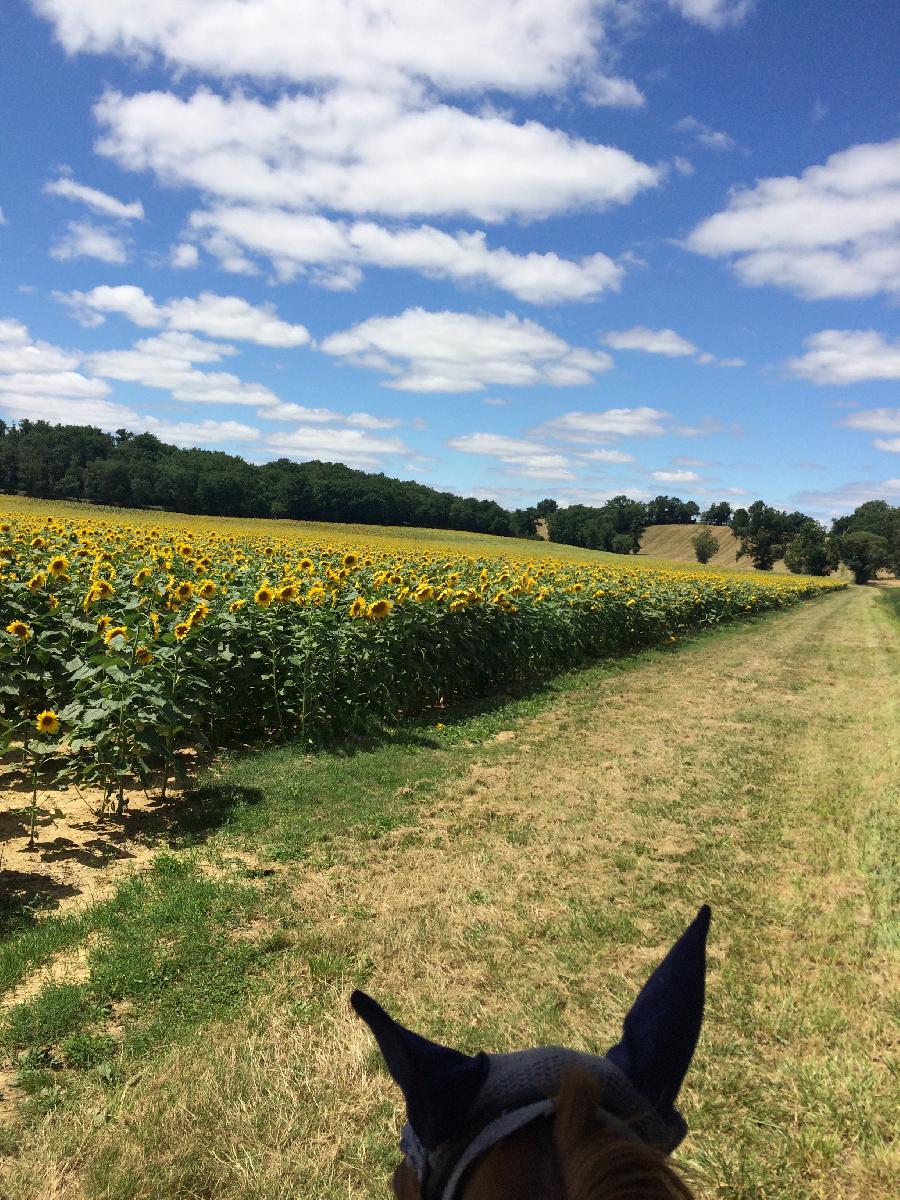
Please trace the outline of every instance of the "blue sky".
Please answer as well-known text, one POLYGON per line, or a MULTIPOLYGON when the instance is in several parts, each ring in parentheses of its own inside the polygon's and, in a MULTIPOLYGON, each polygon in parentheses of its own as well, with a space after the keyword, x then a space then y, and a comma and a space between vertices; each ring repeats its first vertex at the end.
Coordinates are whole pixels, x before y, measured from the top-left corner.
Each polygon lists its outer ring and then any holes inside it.
POLYGON ((830 517, 876 496, 900 503, 900 46, 895 3, 806 0, 354 0, 8 0, 0 13, 0 415, 150 430, 167 441, 227 450, 259 462, 282 456, 340 461, 519 507, 550 495, 564 502, 600 503, 612 494, 769 502, 830 517))

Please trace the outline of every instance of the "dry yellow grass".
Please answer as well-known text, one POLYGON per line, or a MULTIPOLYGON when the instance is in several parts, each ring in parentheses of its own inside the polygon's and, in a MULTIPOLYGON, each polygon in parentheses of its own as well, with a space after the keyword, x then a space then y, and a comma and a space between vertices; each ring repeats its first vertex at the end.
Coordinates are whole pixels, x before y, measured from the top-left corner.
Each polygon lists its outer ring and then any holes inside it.
MULTIPOLYGON (((711 567, 745 570, 753 570, 749 557, 740 559, 736 557, 740 544, 730 527, 700 524, 686 525, 673 524, 652 526, 647 528, 641 540, 640 556, 675 562, 696 563, 696 556, 691 539, 704 530, 710 533, 719 541, 719 549, 709 561, 711 567)), ((774 571, 781 573, 788 572, 782 560, 775 564, 774 571)))

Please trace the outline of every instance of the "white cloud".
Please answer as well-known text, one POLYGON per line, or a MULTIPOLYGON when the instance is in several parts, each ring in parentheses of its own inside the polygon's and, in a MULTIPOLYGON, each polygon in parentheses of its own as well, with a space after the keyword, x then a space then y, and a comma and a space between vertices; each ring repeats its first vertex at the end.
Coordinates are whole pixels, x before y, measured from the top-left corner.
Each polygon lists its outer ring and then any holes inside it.
POLYGON ((646 103, 646 98, 633 81, 619 77, 600 75, 592 79, 585 88, 582 97, 587 104, 596 107, 633 108, 643 107, 646 103))
POLYGON ((539 442, 486 433, 473 433, 452 438, 446 443, 449 448, 462 452, 493 457, 513 470, 515 474, 533 478, 552 479, 572 479, 576 477, 570 469, 570 462, 566 457, 539 442))
POLYGON ((602 338, 603 343, 615 349, 638 350, 670 357, 679 357, 692 355, 697 352, 697 346, 670 329, 653 330, 639 325, 626 330, 606 332, 602 338))
POLYGON ((500 221, 512 216, 539 217, 578 208, 597 208, 630 201, 639 191, 658 185, 662 170, 642 163, 623 151, 577 138, 533 121, 518 123, 493 112, 472 113, 427 100, 412 88, 397 92, 338 90, 321 95, 289 95, 270 105, 239 94, 224 98, 200 89, 186 101, 170 93, 152 92, 129 97, 108 91, 94 109, 104 132, 97 149, 130 170, 152 170, 164 184, 193 186, 227 201, 306 210, 324 208, 354 214, 382 213, 393 216, 466 214, 482 221, 500 221))
POLYGON ((153 417, 142 416, 137 418, 137 423, 129 423, 126 427, 152 433, 163 441, 184 447, 231 444, 232 443, 252 443, 258 441, 261 435, 257 428, 239 422, 228 420, 206 420, 194 422, 175 422, 163 421, 153 417))
POLYGON ((606 442, 619 437, 651 437, 666 434, 670 413, 650 407, 642 406, 635 408, 617 408, 593 412, 570 412, 542 423, 535 432, 541 435, 560 440, 584 443, 606 442))
POLYGON ((804 342, 805 352, 802 356, 789 359, 786 366, 790 374, 821 384, 843 385, 867 381, 900 379, 900 339, 890 341, 877 331, 825 330, 808 337, 804 342))
POLYGON ((167 331, 156 337, 139 341, 129 350, 102 351, 89 356, 88 361, 93 371, 100 376, 168 391, 176 400, 187 403, 231 404, 264 407, 278 403, 278 397, 262 384, 245 382, 231 373, 198 371, 192 364, 218 362, 223 356, 236 353, 233 346, 205 342, 186 332, 167 331))
POLYGON ((101 380, 89 378, 76 371, 37 372, 36 373, 20 372, 0 375, 0 389, 19 395, 38 397, 52 396, 78 398, 96 398, 108 394, 109 388, 101 380))
POLYGON ((686 116, 675 123, 674 129, 679 132, 690 134, 696 143, 710 149, 722 151, 730 150, 736 148, 736 142, 730 135, 723 131, 718 131, 714 129, 692 116, 686 116))
POLYGON ((874 439, 873 446, 878 449, 885 452, 892 452, 900 453, 900 437, 888 439, 874 439))
POLYGON ((561 387, 591 383, 596 372, 608 370, 613 364, 608 355, 571 346, 561 338, 536 323, 508 312, 504 317, 451 312, 430 312, 414 307, 395 317, 374 317, 323 340, 320 349, 360 367, 378 370, 392 377, 389 387, 416 392, 475 392, 493 384, 523 386, 543 383, 561 387))
POLYGON ((261 410, 258 415, 267 419, 287 421, 296 420, 301 422, 319 424, 351 425, 361 429, 395 429, 402 424, 399 418, 381 418, 365 412, 356 412, 349 414, 343 414, 327 408, 303 406, 295 403, 283 402, 261 410))
POLYGON ((481 402, 485 405, 495 407, 506 407, 509 403, 509 399, 498 397, 484 397, 481 402))
POLYGON ((181 243, 172 245, 169 256, 169 264, 175 269, 191 269, 197 266, 199 262, 199 254, 196 246, 190 243, 181 243))
POLYGON ((0 208, 0 226, 8 224, 8 220, 5 215, 2 208, 0 208))
POLYGON ((734 272, 747 285, 773 284, 807 298, 858 297, 900 292, 900 138, 881 143, 861 144, 832 155, 825 164, 809 167, 799 176, 764 178, 751 187, 733 189, 726 208, 701 222, 689 235, 686 246, 702 255, 731 258, 734 272))
POLYGON ((325 428, 317 426, 301 426, 289 432, 269 434, 264 445, 274 453, 302 460, 318 459, 323 461, 342 462, 349 466, 367 469, 380 469, 385 458, 396 455, 409 453, 409 448, 401 439, 381 437, 367 430, 343 428, 325 428))
POLYGON ((111 391, 103 380, 88 376, 75 369, 82 364, 82 357, 47 343, 32 340, 25 325, 14 319, 0 319, 0 406, 13 419, 57 416, 61 420, 72 423, 79 414, 87 414, 86 423, 96 423, 96 415, 112 407, 104 398, 111 391))
POLYGON ((144 219, 144 207, 139 200, 128 203, 121 201, 98 189, 80 184, 67 176, 45 184, 44 192, 82 203, 98 214, 127 221, 144 219))
POLYGON ((650 472, 650 478, 658 482, 677 483, 690 483, 699 482, 701 478, 696 472, 688 470, 655 470, 650 472))
POLYGON ((90 425, 109 430, 122 427, 136 429, 144 419, 132 410, 108 400, 97 398, 78 399, 71 397, 43 395, 37 399, 34 395, 5 392, 0 378, 0 408, 10 420, 41 419, 52 423, 90 425))
POLYGON ((50 253, 52 257, 60 261, 66 261, 81 257, 95 258, 101 261, 112 264, 120 264, 128 261, 128 251, 125 241, 117 234, 106 228, 98 226, 86 221, 74 221, 67 224, 67 233, 58 239, 51 248, 50 253))
POLYGON ((185 297, 159 305, 139 287, 134 285, 107 286, 102 284, 88 292, 55 293, 56 297, 69 306, 80 320, 89 325, 101 324, 106 313, 120 313, 140 327, 204 333, 210 336, 249 341, 266 346, 288 348, 308 344, 311 339, 305 326, 288 324, 277 317, 270 306, 257 307, 240 297, 203 292, 197 298, 185 297))
POLYGON ((333 288, 352 288, 362 279, 361 266, 417 270, 433 278, 449 278, 462 283, 491 284, 529 302, 547 303, 568 300, 590 300, 609 290, 617 290, 624 275, 623 268, 601 252, 574 262, 552 253, 516 254, 504 248, 488 248, 484 232, 449 234, 429 225, 392 229, 370 222, 339 222, 319 215, 245 206, 222 206, 192 214, 191 223, 195 231, 207 234, 207 246, 214 253, 221 252, 227 263, 238 247, 269 257, 281 279, 289 279, 313 265, 328 268, 318 282, 333 288))
POLYGON ((900 478, 890 478, 879 481, 851 481, 829 490, 805 491, 796 494, 792 499, 806 511, 813 510, 831 517, 850 513, 861 504, 874 499, 883 499, 894 505, 900 504, 900 478))
POLYGON ((702 25, 711 31, 718 31, 730 26, 735 26, 743 22, 754 7, 755 0, 669 0, 670 6, 688 20, 702 25))
POLYGON ((846 427, 873 432, 900 434, 900 408, 881 407, 875 409, 853 412, 837 424, 846 427))
MULTIPOLYGON (((116 53, 142 61, 158 53, 169 65, 227 78, 253 77, 302 83, 395 86, 402 79, 424 79, 445 90, 471 90, 490 87, 512 92, 561 91, 575 78, 593 75, 606 34, 601 20, 604 6, 587 0, 490 0, 455 0, 450 6, 443 0, 354 0, 262 0, 204 0, 199 4, 181 0, 132 0, 127 4, 111 4, 106 0, 32 0, 37 11, 53 22, 56 35, 68 52, 116 53)), ((733 7, 719 0, 708 0, 712 7, 733 7)))
POLYGON ((690 160, 677 154, 673 159, 673 164, 677 172, 681 175, 687 177, 695 174, 695 169, 690 160))
POLYGON ((596 449, 586 452, 577 452, 577 458, 589 462, 600 462, 621 464, 635 461, 634 456, 621 451, 608 449, 596 449))

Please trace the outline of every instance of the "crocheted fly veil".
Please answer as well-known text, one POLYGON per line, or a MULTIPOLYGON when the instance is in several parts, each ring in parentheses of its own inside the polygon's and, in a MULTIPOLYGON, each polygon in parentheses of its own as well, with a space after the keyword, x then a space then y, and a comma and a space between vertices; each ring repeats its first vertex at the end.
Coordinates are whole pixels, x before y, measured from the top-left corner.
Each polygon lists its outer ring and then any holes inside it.
POLYGON ((425 1039, 394 1021, 372 998, 357 990, 350 999, 354 1009, 373 1031, 390 1073, 405 1095, 407 1115, 400 1146, 420 1180, 424 1200, 455 1200, 465 1171, 486 1150, 529 1122, 554 1112, 554 1097, 566 1067, 576 1064, 598 1077, 602 1086, 601 1120, 627 1137, 643 1140, 669 1152, 686 1136, 686 1123, 674 1105, 696 1047, 703 1016, 705 988, 705 948, 711 913, 705 905, 645 983, 624 1021, 621 1040, 601 1057, 559 1047, 542 1047, 510 1053, 468 1055, 425 1039))

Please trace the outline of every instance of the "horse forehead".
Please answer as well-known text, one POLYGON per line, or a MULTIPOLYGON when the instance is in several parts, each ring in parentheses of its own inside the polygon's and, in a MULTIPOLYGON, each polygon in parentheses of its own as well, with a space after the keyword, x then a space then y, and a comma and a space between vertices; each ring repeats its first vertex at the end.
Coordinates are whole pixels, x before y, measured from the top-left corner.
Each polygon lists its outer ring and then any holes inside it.
POLYGON ((557 1090, 563 1073, 567 1067, 576 1065, 608 1082, 620 1073, 608 1059, 560 1046, 545 1046, 507 1053, 488 1055, 489 1071, 478 1097, 478 1105, 523 1093, 537 1092, 551 1095, 557 1090))

